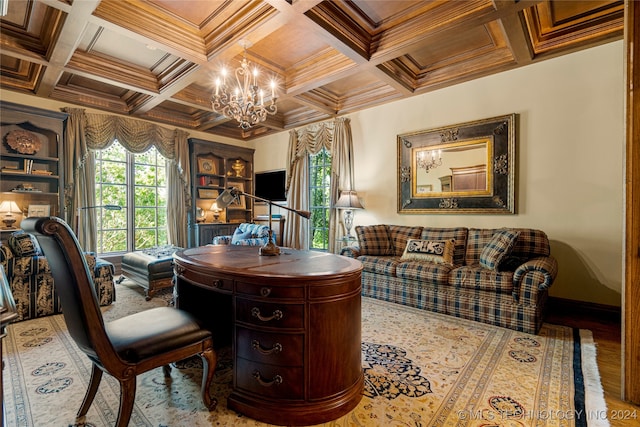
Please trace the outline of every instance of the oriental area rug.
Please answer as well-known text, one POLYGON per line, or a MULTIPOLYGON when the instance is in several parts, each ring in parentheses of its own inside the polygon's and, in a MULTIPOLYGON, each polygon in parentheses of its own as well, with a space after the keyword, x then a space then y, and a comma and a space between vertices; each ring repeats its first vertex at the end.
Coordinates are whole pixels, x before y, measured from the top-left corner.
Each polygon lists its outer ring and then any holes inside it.
MULTIPOLYGON (((604 427, 609 425, 596 360, 596 350, 590 331, 545 324, 539 335, 531 335, 375 300, 362 298, 362 364, 365 377, 364 395, 359 405, 343 417, 322 425, 335 427, 374 426, 506 426, 579 426, 604 427)), ((88 358, 78 351, 67 333, 62 315, 57 315, 11 324, 4 342, 4 394, 7 425, 16 427, 65 426, 73 425, 89 379, 90 365, 88 358)), ((205 410, 199 392, 202 370, 198 358, 180 362, 173 367, 170 380, 166 380, 160 368, 138 376, 136 399, 130 426, 166 427, 181 426, 262 426, 266 425, 229 410, 226 405, 232 382, 232 363, 229 349, 221 349, 213 389, 218 401, 217 410, 210 412, 205 410)), ((113 426, 117 415, 119 396, 118 382, 106 374, 87 417, 87 427, 113 426)), ((103 308, 107 320, 156 306, 170 304, 171 294, 165 294, 146 302, 140 288, 125 284, 117 285, 117 300, 112 306, 103 308)))

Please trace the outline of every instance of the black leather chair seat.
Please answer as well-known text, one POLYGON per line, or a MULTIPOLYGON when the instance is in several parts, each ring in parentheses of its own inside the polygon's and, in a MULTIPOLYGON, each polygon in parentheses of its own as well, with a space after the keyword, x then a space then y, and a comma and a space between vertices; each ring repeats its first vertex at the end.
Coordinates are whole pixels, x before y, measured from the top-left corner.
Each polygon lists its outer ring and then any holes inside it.
POLYGON ((136 363, 146 358, 154 356, 161 350, 167 350, 180 348, 192 342, 211 336, 210 332, 201 328, 198 323, 189 313, 169 307, 158 307, 134 314, 106 323, 105 328, 108 336, 115 350, 121 358, 129 362, 136 363))

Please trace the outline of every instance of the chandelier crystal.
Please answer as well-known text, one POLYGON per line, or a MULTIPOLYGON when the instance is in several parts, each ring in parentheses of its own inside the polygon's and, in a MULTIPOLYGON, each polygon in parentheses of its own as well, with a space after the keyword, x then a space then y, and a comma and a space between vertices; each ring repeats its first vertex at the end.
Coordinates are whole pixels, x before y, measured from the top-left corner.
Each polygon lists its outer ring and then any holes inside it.
POLYGON ((426 174, 430 170, 442 165, 442 150, 430 150, 426 156, 424 151, 420 152, 417 157, 417 166, 426 170, 426 174), (436 153, 438 157, 436 160, 436 153))
POLYGON ((235 84, 227 81, 227 70, 223 68, 215 82, 215 92, 212 98, 212 108, 216 112, 239 122, 239 126, 244 130, 250 129, 253 125, 265 121, 268 114, 272 115, 277 112, 276 99, 276 85, 274 80, 270 82, 270 98, 266 106, 264 100, 267 95, 263 89, 258 86, 259 69, 255 67, 251 70, 250 63, 246 58, 246 48, 250 46, 250 42, 243 41, 244 53, 240 67, 235 70, 235 84))

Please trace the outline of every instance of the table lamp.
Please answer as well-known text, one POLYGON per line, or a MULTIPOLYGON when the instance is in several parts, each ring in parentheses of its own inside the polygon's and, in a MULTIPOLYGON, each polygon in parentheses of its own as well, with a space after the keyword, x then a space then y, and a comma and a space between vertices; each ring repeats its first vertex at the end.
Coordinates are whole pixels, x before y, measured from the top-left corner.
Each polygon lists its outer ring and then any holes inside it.
POLYGON ((352 211, 355 209, 363 209, 363 207, 360 203, 358 199, 357 192, 352 190, 342 191, 338 200, 334 206, 335 208, 343 210, 343 219, 346 230, 346 235, 343 237, 351 239, 353 238, 350 233, 353 223, 354 212, 352 211))
POLYGON ((210 211, 212 211, 214 220, 213 222, 216 223, 220 222, 219 219, 220 214, 221 210, 218 206, 216 202, 214 202, 211 206, 210 211))
POLYGON ((15 201, 4 200, 0 205, 0 213, 6 213, 2 220, 5 225, 4 229, 15 229, 14 224, 17 220, 14 213, 22 213, 15 201))
MULTIPOLYGON (((247 193, 241 191, 237 188, 233 187, 229 187, 220 194, 214 203, 220 208, 225 208, 238 199, 239 196, 245 196, 255 200, 261 201, 267 203, 269 207, 269 221, 268 242, 259 249, 259 255, 266 256, 275 256, 280 254, 280 249, 273 241, 272 218, 272 207, 275 203, 273 201, 247 193)), ((288 210, 308 219, 311 215, 311 212, 307 211, 298 210, 285 206, 279 205, 279 207, 288 210)))

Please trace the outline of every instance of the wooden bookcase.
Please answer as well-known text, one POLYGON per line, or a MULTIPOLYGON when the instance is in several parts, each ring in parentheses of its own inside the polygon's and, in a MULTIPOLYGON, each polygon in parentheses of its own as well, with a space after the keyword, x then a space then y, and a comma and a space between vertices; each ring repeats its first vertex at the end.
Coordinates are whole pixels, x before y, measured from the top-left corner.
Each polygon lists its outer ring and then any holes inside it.
POLYGON ((239 204, 234 204, 220 211, 217 223, 211 209, 218 195, 227 188, 232 186, 250 194, 254 194, 254 184, 253 149, 203 140, 190 137, 189 142, 191 166, 192 196, 193 200, 192 209, 190 213, 190 247, 199 246, 211 243, 212 238, 218 235, 229 234, 228 230, 235 230, 236 224, 244 222, 251 222, 253 215, 253 200, 242 196, 239 204), (198 207, 205 214, 204 218, 198 216, 198 207))
MULTIPOLYGON (((17 221, 15 226, 19 227, 21 220, 28 215, 31 208, 31 214, 60 216, 64 217, 64 195, 62 190, 64 186, 62 148, 63 135, 67 114, 0 101, 2 116, 0 120, 0 135, 2 139, 0 146, 0 202, 7 200, 15 201, 23 213, 16 215, 17 221)), ((0 229, 3 241, 14 230, 0 229)), ((5 225, 0 223, 0 227, 5 225)))

